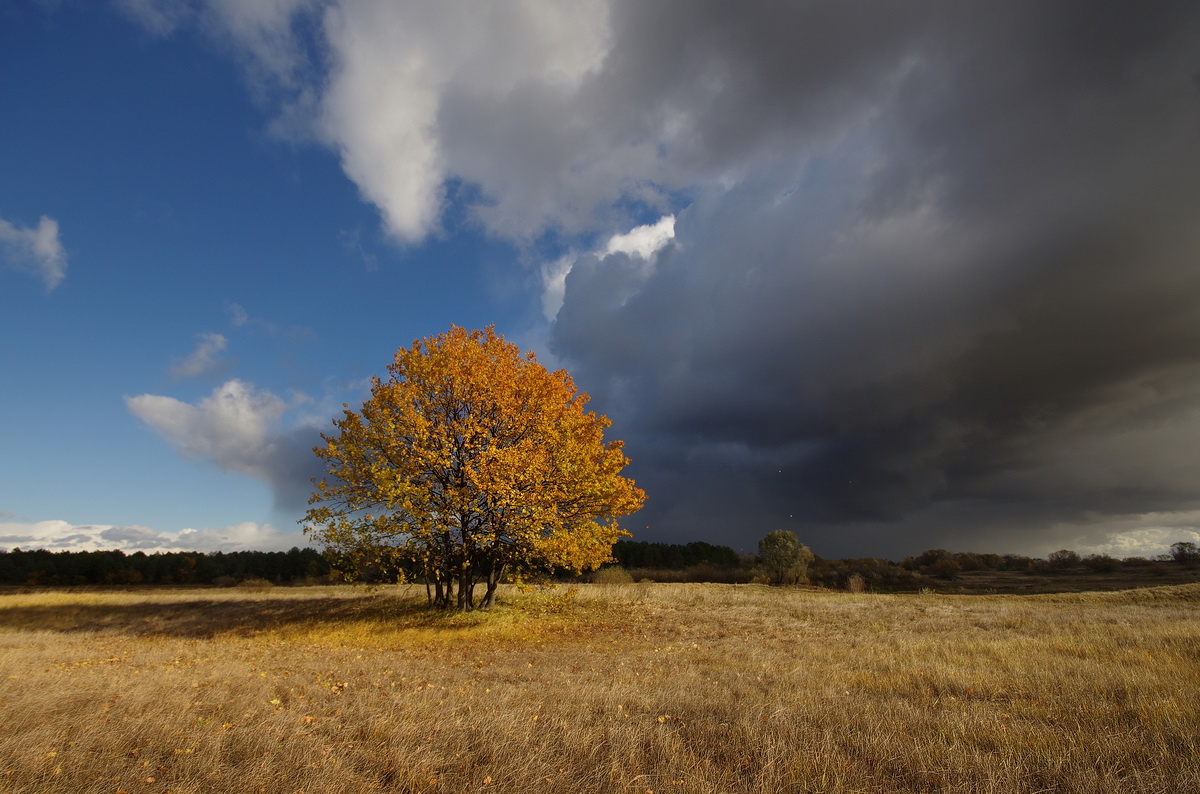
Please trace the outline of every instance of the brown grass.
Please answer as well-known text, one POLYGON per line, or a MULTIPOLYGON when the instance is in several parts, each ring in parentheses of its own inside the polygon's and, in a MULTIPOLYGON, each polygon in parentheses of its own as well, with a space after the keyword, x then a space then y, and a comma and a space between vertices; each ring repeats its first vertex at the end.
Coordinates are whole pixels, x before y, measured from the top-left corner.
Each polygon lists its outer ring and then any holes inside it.
POLYGON ((24 594, 0 597, 0 792, 526 792, 1178 792, 1199 790, 1200 585, 1117 593, 1034 596, 856 595, 733 585, 585 585, 550 592, 504 593, 507 603, 489 615, 437 616, 420 609, 419 593, 390 588, 374 596, 349 588, 24 594))

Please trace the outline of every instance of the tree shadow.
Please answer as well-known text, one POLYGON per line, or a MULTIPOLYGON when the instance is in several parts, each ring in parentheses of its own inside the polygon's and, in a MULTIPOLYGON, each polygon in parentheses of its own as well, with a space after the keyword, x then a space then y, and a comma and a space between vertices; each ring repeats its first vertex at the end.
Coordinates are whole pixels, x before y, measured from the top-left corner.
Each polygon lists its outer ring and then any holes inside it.
POLYGON ((0 630, 49 631, 68 633, 104 633, 196 639, 210 639, 216 636, 253 636, 266 632, 294 626, 332 626, 359 623, 394 623, 397 628, 462 629, 462 623, 443 611, 429 609, 423 599, 365 595, 348 597, 211 599, 198 598, 182 601, 150 601, 121 604, 87 603, 83 601, 58 605, 15 605, 0 609, 0 630))

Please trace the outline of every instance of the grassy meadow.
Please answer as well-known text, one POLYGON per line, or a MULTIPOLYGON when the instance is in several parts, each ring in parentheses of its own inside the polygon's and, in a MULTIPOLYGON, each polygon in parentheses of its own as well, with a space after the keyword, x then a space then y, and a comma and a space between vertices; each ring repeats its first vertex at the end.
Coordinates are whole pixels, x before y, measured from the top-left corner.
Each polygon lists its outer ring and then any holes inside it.
POLYGON ((1079 792, 1200 792, 1200 584, 1119 592, 1021 596, 890 595, 841 593, 742 585, 646 583, 503 592, 503 604, 490 614, 434 615, 423 608, 423 589, 325 587, 242 590, 48 591, 0 595, 0 792, 19 792, 611 792, 1079 792))

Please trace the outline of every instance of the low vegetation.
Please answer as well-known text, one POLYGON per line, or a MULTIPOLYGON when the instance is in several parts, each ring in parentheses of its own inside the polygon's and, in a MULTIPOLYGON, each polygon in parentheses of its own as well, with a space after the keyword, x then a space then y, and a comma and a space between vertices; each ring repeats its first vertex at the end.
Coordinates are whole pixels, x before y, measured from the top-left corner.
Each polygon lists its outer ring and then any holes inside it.
POLYGON ((1200 639, 1195 632, 1200 584, 1122 592, 1028 596, 848 593, 747 585, 630 583, 509 592, 492 612, 450 613, 425 609, 424 588, 273 587, 115 592, 43 591, 0 596, 0 790, 8 792, 499 792, 1056 792, 1085 794, 1199 791, 1200 639))

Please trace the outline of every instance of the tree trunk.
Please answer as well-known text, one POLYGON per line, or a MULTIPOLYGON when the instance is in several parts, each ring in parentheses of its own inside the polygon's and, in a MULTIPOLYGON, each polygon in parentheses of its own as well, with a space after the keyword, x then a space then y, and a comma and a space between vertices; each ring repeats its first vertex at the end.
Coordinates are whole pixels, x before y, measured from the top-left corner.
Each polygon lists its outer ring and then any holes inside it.
POLYGON ((460 611, 468 611, 474 608, 473 599, 473 583, 468 569, 464 566, 463 570, 460 573, 458 607, 460 611))
POLYGON ((489 609, 495 605, 497 589, 499 583, 503 576, 505 565, 498 565, 491 568, 488 573, 487 580, 487 588, 483 603, 481 608, 489 609))
POLYGON ((435 580, 435 596, 434 607, 446 609, 450 607, 454 601, 455 597, 452 577, 438 571, 435 580))

